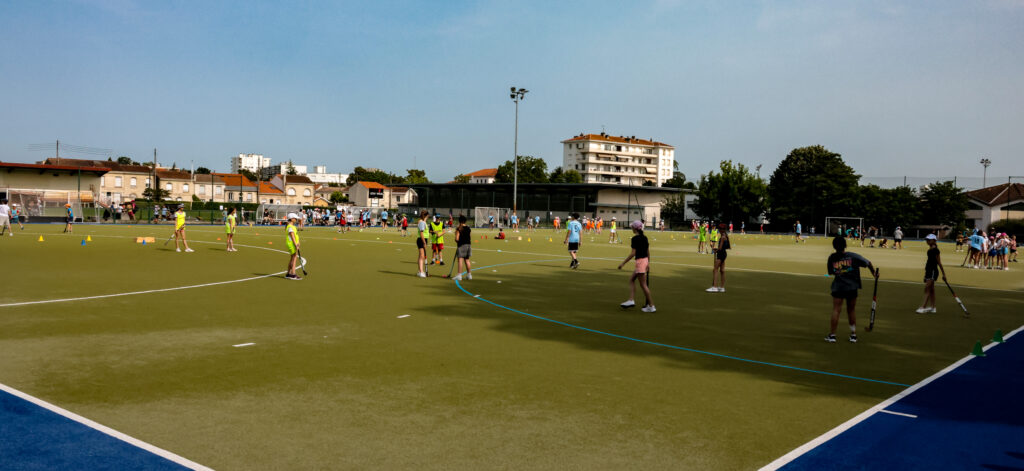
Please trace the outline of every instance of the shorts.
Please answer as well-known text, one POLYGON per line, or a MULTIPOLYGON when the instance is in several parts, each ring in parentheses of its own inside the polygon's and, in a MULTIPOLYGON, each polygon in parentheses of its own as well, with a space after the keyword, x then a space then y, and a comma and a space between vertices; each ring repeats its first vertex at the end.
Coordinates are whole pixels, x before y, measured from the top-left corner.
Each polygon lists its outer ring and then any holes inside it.
POLYGON ((8 226, 10 225, 8 216, 0 216, 0 227, 8 226))
POLYGON ((858 290, 852 290, 850 291, 832 291, 831 293, 833 298, 846 299, 846 300, 855 299, 858 297, 858 290))
POLYGON ((649 266, 649 258, 645 257, 646 258, 637 258, 635 261, 635 268, 634 273, 639 274, 643 273, 644 274, 648 272, 649 266))
POLYGON ((902 242, 902 238, 895 238, 894 241, 894 243, 900 243, 902 242))
POLYGON ((926 282, 930 280, 935 282, 939 277, 939 271, 936 266, 936 268, 926 268, 925 270, 924 281, 926 282))
POLYGON ((433 244, 432 245, 432 250, 437 251, 442 251, 443 249, 443 243, 435 243, 433 244))
POLYGON ((727 251, 725 250, 718 250, 716 253, 716 259, 721 261, 723 262, 726 260, 727 256, 727 251))
POLYGON ((288 253, 291 255, 293 255, 297 253, 296 247, 292 244, 288 243, 287 246, 288 253))
POLYGON ((458 245, 456 255, 457 258, 470 259, 471 255, 471 244, 458 245))
POLYGON ((996 249, 992 249, 988 251, 988 256, 993 257, 994 257, 997 255, 997 251, 996 249))
POLYGON ((419 237, 416 240, 416 244, 418 249, 425 249, 425 243, 423 238, 419 237))
POLYGON ((569 242, 568 245, 568 251, 570 252, 574 252, 578 251, 579 246, 579 242, 569 242))
POLYGON ((231 235, 232 233, 231 227, 226 225, 225 228, 226 234, 231 235))
POLYGON ((72 217, 66 217, 66 223, 68 224, 72 224, 74 222, 74 218, 72 217))

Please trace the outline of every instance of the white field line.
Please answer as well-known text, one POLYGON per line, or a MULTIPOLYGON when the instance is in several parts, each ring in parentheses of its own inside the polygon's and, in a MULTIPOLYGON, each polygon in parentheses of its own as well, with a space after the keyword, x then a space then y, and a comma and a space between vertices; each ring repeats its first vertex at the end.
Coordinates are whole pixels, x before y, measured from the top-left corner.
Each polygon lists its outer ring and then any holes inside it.
POLYGON ((52 412, 134 446, 161 457, 180 465, 195 470, 212 470, 212 469, 160 448, 127 435, 69 411, 0 383, 0 390, 27 401, 52 412))
POLYGON ((255 343, 251 342, 247 343, 245 343, 232 345, 232 347, 237 347, 235 348, 241 347, 245 347, 255 345, 255 343))
MULTIPOLYGON (((173 291, 228 284, 237 283, 282 275, 285 271, 279 272, 240 279, 214 282, 185 286, 117 293, 80 297, 33 301, 0 304, 0 308, 53 303, 67 302, 108 298, 152 293, 173 291)), ((264 247, 237 244, 238 246, 272 251, 282 253, 287 253, 282 250, 264 247)), ((98 237, 108 237, 133 238, 128 236, 110 236, 98 235, 98 237)), ((194 243, 218 243, 220 242, 199 241, 195 239, 194 243)))
MULTIPOLYGON (((760 469, 763 471, 779 469, 802 455, 828 441, 868 418, 878 412, 888 412, 883 410, 905 397, 961 366, 972 359, 973 355, 968 355, 953 364, 865 411, 860 414, 816 438, 793 450, 760 469)), ((1008 339, 1024 329, 1024 325, 1004 336, 1004 341, 1008 339)), ((999 344, 992 342, 983 348, 985 352, 999 344)))
POLYGON ((879 410, 879 412, 893 415, 911 418, 918 418, 918 416, 916 415, 885 410, 879 410))

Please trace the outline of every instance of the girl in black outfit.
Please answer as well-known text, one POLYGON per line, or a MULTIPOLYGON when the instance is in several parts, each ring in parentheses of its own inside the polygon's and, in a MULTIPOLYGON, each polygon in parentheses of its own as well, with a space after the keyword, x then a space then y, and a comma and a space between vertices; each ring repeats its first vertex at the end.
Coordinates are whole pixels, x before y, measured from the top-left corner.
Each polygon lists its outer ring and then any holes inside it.
POLYGON ((727 225, 723 224, 719 224, 719 232, 721 235, 715 253, 713 271, 713 278, 712 287, 707 289, 706 292, 725 292, 725 276, 724 269, 727 256, 727 250, 731 249, 728 232, 725 231, 727 225))
POLYGON ((942 281, 946 281, 944 269, 940 259, 940 252, 937 246, 937 237, 933 234, 929 234, 925 240, 929 247, 927 253, 927 257, 924 280, 925 285, 924 290, 924 299, 921 307, 915 311, 920 314, 929 313, 936 313, 935 302, 935 290, 934 285, 938 278, 941 270, 942 281))
POLYGON ((630 289, 630 296, 628 300, 619 305, 623 308, 630 308, 635 306, 635 282, 639 282, 641 289, 645 296, 645 304, 641 311, 648 313, 652 313, 656 311, 648 284, 649 266, 649 242, 643 231, 643 223, 639 220, 635 220, 631 225, 634 235, 631 241, 631 252, 626 258, 617 268, 621 270, 624 265, 631 259, 635 259, 635 270, 629 281, 630 289))

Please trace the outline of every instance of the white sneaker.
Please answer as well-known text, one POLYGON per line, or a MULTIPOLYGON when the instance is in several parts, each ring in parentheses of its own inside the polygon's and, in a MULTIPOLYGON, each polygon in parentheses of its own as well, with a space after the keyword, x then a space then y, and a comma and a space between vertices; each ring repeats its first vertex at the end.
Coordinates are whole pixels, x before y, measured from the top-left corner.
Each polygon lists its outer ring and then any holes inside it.
POLYGON ((922 314, 930 312, 930 310, 929 308, 921 307, 917 309, 916 310, 915 312, 919 314, 922 314))
POLYGON ((188 253, 194 252, 194 250, 190 248, 186 248, 185 252, 190 252, 188 253))
POLYGON ((933 307, 929 309, 929 312, 932 313, 937 313, 937 311, 935 307, 933 307))
POLYGON ((421 278, 426 278, 426 274, 423 272, 419 272, 418 271, 417 276, 421 278))
POLYGON ((466 275, 466 279, 468 280, 472 280, 472 277, 471 273, 467 273, 466 275))
POLYGON ((707 289, 704 291, 711 293, 719 292, 717 287, 711 287, 707 289))
POLYGON ((641 311, 647 313, 651 313, 656 312, 656 308, 652 305, 649 305, 642 308, 641 311))
POLYGON ((461 281, 463 279, 461 274, 460 275, 456 275, 455 277, 452 278, 456 281, 461 281))
POLYGON ((628 300, 620 304, 620 307, 625 308, 631 308, 635 306, 635 304, 634 300, 628 300))
POLYGON ((180 248, 176 248, 176 252, 179 252, 180 254, 181 250, 180 248))
POLYGON ((719 287, 718 290, 718 292, 723 293, 726 291, 724 287, 719 287))

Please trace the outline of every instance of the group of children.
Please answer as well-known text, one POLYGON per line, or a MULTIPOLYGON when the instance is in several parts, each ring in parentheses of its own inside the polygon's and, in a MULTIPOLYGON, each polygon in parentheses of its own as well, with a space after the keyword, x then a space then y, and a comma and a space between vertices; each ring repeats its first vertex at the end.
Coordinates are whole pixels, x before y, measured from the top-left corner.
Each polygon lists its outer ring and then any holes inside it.
POLYGON ((8 205, 8 200, 4 199, 0 201, 0 236, 4 235, 5 231, 10 237, 14 235, 12 223, 18 224, 22 230, 24 230, 24 226, 21 220, 22 213, 20 207, 16 204, 12 204, 8 205))
POLYGON ((957 250, 961 251, 965 241, 968 246, 968 253, 962 266, 965 264, 970 268, 978 269, 982 268, 1009 271, 1008 263, 1017 263, 1017 242, 1016 235, 1011 236, 1004 232, 989 235, 982 231, 975 229, 970 237, 965 240, 962 233, 957 240, 957 250))

